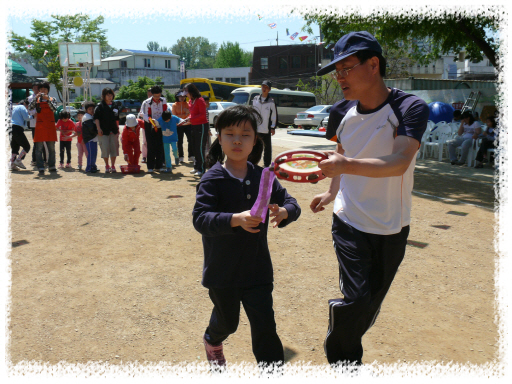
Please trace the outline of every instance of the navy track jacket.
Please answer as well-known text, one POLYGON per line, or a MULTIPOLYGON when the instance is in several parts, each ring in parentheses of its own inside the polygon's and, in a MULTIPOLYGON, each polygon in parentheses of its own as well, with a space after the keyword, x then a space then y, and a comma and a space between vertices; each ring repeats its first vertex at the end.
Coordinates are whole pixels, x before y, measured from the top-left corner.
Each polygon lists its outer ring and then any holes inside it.
MULTIPOLYGON (((233 214, 243 212, 251 209, 258 196, 260 179, 263 169, 248 162, 248 172, 243 182, 229 175, 218 161, 209 171, 205 173, 197 187, 196 202, 193 211, 193 224, 196 230, 202 234, 204 253, 204 260, 202 285, 209 288, 249 287, 273 282, 273 269, 267 241, 267 234, 269 219, 269 212, 265 223, 259 223, 260 233, 249 233, 241 227, 231 227, 230 222, 233 214)), ((287 209, 288 217, 279 224, 280 229, 300 217, 301 210, 296 200, 288 194, 275 178, 273 186, 270 204, 276 204, 287 209)))

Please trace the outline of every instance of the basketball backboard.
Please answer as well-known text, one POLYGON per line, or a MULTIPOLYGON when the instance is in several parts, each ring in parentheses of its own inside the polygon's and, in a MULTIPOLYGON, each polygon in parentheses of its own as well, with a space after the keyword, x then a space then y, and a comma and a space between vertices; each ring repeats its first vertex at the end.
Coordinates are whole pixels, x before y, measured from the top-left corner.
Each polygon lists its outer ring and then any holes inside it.
POLYGON ((90 66, 99 66, 101 63, 101 55, 100 44, 97 42, 69 43, 59 43, 59 58, 61 67, 68 68, 90 66))

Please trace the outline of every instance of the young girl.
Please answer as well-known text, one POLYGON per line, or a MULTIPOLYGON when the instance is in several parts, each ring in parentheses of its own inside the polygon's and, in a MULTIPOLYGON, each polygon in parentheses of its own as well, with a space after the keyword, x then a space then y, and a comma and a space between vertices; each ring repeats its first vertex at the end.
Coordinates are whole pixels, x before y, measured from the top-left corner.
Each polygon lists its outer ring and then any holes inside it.
MULTIPOLYGON (((281 364, 284 359, 283 346, 278 336, 272 307, 273 273, 267 238, 269 214, 263 224, 260 217, 251 216, 250 211, 258 196, 262 168, 256 165, 261 158, 263 144, 256 134, 257 126, 261 118, 253 107, 238 105, 219 113, 216 128, 219 137, 213 143, 207 158, 207 165, 210 169, 204 175, 197 186, 196 202, 193 211, 193 223, 196 230, 202 234, 204 253, 204 263, 202 285, 209 289, 209 295, 214 305, 209 324, 203 337, 207 358, 211 365, 225 365, 222 342, 237 329, 240 313, 240 303, 242 303, 251 324, 253 351, 258 363, 271 364, 281 364), (227 159, 223 165, 224 153, 227 159)), ((298 218, 301 211, 297 202, 275 178, 269 205, 273 226, 283 227, 298 218)))
POLYGON ((75 124, 70 118, 70 113, 66 111, 61 111, 59 114, 59 119, 56 125, 57 130, 60 131, 60 159, 59 168, 64 168, 64 155, 66 151, 67 157, 66 168, 71 168, 71 151, 72 139, 74 136, 74 132, 75 124))
POLYGON ((483 168, 483 162, 487 162, 487 150, 495 147, 494 143, 496 139, 498 131, 496 122, 494 116, 489 116, 486 120, 487 131, 483 132, 482 142, 476 156, 476 163, 475 168, 483 168))
POLYGON ((194 167, 191 173, 201 177, 205 171, 205 159, 204 155, 209 129, 209 124, 206 117, 206 104, 200 92, 194 84, 189 83, 184 86, 184 92, 190 98, 189 105, 190 114, 179 126, 189 123, 191 124, 192 139, 193 145, 194 167))
MULTIPOLYGON (((179 159, 180 163, 184 164, 184 149, 183 151, 184 136, 188 137, 187 138, 187 142, 188 161, 193 161, 193 151, 190 128, 190 124, 185 124, 178 127, 178 143, 179 159)), ((175 95, 177 101, 173 104, 172 109, 172 114, 180 118, 181 119, 185 119, 190 113, 186 99, 185 93, 180 91, 175 95)))

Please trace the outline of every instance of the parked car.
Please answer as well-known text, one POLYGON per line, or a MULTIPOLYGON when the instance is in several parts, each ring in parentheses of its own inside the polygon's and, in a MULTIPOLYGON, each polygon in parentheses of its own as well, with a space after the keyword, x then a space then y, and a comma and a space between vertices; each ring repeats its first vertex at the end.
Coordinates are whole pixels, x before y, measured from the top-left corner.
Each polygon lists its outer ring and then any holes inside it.
POLYGON ((71 106, 66 106, 66 111, 70 113, 70 117, 73 119, 76 119, 76 114, 77 116, 78 111, 75 107, 71 106))
POLYGON ((322 128, 323 126, 326 130, 327 128, 329 117, 329 116, 325 117, 322 121, 322 128))
POLYGON ((129 114, 133 114, 137 116, 140 110, 142 102, 134 99, 122 99, 113 101, 118 105, 119 109, 119 117, 120 119, 119 124, 124 125, 126 121, 126 116, 129 114))
POLYGON ((294 120, 294 124, 307 130, 319 126, 324 118, 329 116, 332 105, 316 105, 303 112, 299 112, 294 120))
POLYGON ((215 126, 218 114, 224 110, 232 106, 236 106, 238 104, 231 102, 210 102, 210 105, 208 109, 209 123, 210 125, 215 126))

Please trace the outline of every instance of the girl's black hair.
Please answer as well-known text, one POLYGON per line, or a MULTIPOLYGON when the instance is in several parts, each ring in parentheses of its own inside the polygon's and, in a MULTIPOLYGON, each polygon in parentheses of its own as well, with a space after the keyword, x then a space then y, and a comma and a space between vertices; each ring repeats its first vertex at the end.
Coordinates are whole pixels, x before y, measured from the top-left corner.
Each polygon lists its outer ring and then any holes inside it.
POLYGON ((112 94, 115 99, 115 94, 113 90, 111 88, 107 87, 102 90, 102 100, 104 101, 107 94, 112 94))
POLYGON ((467 110, 463 112, 461 116, 461 119, 469 118, 469 125, 471 125, 476 121, 471 110, 467 110))
POLYGON ((491 121, 491 124, 493 128, 496 128, 496 121, 494 117, 495 116, 489 116, 485 119, 491 121))
POLYGON ((190 83, 189 83, 184 86, 184 89, 188 91, 189 96, 194 99, 201 97, 201 93, 200 92, 194 84, 190 83))
MULTIPOLYGON (((232 126, 238 126, 243 123, 249 122, 255 133, 256 142, 251 153, 248 157, 248 161, 255 165, 257 165, 261 159, 263 151, 263 142, 257 134, 257 126, 262 123, 262 118, 258 111, 251 106, 243 105, 236 105, 223 110, 218 116, 215 126, 218 135, 220 136, 222 129, 232 126)), ((206 168, 210 168, 218 162, 223 163, 225 157, 218 139, 217 137, 212 144, 206 158, 205 162, 206 168)))
POLYGON ((59 112, 59 119, 69 119, 70 117, 70 113, 64 110, 63 110, 59 112))
POLYGON ((79 114, 85 115, 86 112, 84 111, 86 110, 80 109, 77 111, 77 115, 81 115, 79 114))
POLYGON ((164 121, 171 119, 172 115, 172 112, 169 110, 167 110, 163 112, 161 116, 164 121))

